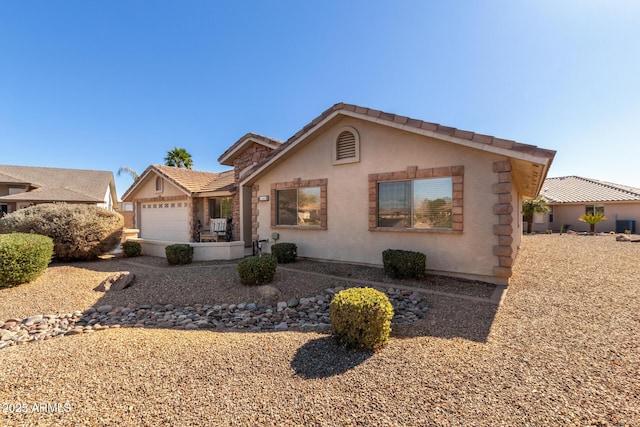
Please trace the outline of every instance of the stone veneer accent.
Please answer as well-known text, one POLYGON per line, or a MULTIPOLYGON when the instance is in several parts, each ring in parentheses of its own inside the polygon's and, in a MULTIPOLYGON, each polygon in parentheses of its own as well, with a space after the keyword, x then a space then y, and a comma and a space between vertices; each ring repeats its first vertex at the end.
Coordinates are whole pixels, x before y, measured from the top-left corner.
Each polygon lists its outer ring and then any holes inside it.
POLYGON ((252 237, 252 241, 255 241, 259 239, 258 232, 259 225, 258 218, 258 198, 259 186, 260 185, 256 184, 252 186, 251 203, 251 223, 252 237))
POLYGON ((493 268, 495 277, 508 278, 512 276, 513 254, 513 228, 512 224, 514 220, 513 213, 513 204, 511 163, 507 160, 497 161, 493 163, 493 171, 497 176, 498 182, 494 184, 492 189, 494 194, 498 195, 498 203, 494 204, 493 212, 495 216, 496 222, 493 228, 494 233, 498 238, 498 244, 493 246, 493 253, 498 259, 498 265, 493 268))
POLYGON ((463 198, 464 176, 464 166, 460 165, 456 166, 442 167, 420 169, 416 166, 409 166, 405 171, 401 171, 373 174, 369 174, 368 178, 369 186, 369 231, 376 231, 404 232, 455 233, 461 233, 463 230, 463 198), (378 198, 378 182, 433 178, 438 177, 452 177, 452 230, 432 229, 406 229, 380 228, 377 226, 378 198))
POLYGON ((295 178, 292 182, 275 183, 271 184, 271 191, 270 200, 271 210, 270 214, 271 220, 271 226, 275 228, 318 229, 327 229, 327 189, 328 179, 319 179, 303 180, 300 178, 295 178), (303 226, 281 225, 276 225, 276 194, 277 190, 300 188, 304 188, 305 187, 320 187, 320 218, 321 226, 303 226))
MULTIPOLYGON (((240 202, 241 190, 239 182, 240 173, 249 167, 263 160, 274 149, 253 142, 252 145, 247 148, 234 159, 234 182, 236 187, 236 191, 233 197, 232 208, 232 217, 234 228, 233 235, 233 240, 238 240, 240 235, 240 227, 242 226, 240 220, 240 202)), ((255 223, 252 217, 252 230, 255 226, 255 223)), ((252 216, 255 214, 254 209, 252 205, 252 216)), ((256 240, 255 235, 251 239, 256 240)), ((253 198, 253 189, 252 191, 252 200, 253 198)))

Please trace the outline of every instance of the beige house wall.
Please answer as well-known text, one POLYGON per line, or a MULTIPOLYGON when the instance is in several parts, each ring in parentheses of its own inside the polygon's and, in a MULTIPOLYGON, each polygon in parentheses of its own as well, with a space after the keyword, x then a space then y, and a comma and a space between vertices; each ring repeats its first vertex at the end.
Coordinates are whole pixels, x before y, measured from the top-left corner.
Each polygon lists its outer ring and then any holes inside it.
POLYGON ((342 117, 337 122, 311 137, 282 163, 264 173, 254 183, 254 214, 257 234, 261 239, 270 238, 273 232, 279 232, 281 242, 297 243, 299 256, 304 257, 381 265, 381 252, 389 248, 420 251, 427 255, 427 268, 435 271, 475 277, 498 283, 504 283, 510 275, 512 261, 520 242, 519 197, 511 180, 510 164, 506 157, 437 140, 349 117, 342 117), (369 216, 370 202, 369 175, 456 167, 463 166, 461 226, 459 231, 414 231, 370 230, 369 216), (327 180, 327 229, 306 229, 271 225, 271 201, 256 201, 259 196, 271 196, 272 184, 290 182, 296 180, 327 180), (350 126, 357 130, 360 140, 360 162, 332 165, 333 147, 337 134, 343 126, 350 126))
POLYGON ((545 214, 543 223, 533 224, 533 230, 537 232, 543 232, 549 229, 559 233, 562 224, 569 225, 569 229, 578 232, 588 232, 590 228, 589 224, 579 221, 577 218, 584 214, 587 205, 603 205, 605 214, 607 220, 601 222, 596 225, 596 232, 608 232, 616 230, 616 220, 636 220, 636 233, 640 233, 640 202, 621 202, 619 203, 601 203, 553 205, 553 223, 549 222, 549 215, 545 214))

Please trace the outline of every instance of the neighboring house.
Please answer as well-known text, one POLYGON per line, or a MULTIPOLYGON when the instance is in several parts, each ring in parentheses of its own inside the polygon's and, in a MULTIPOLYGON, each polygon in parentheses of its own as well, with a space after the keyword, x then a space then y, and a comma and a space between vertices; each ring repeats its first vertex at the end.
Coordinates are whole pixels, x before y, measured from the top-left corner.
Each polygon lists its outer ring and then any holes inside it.
POLYGON ((139 231, 140 239, 180 242, 194 242, 197 238, 198 220, 203 230, 208 229, 211 218, 226 218, 232 215, 232 198, 235 192, 233 171, 215 173, 158 165, 153 165, 148 167, 125 193, 122 198, 124 203, 132 203, 134 212, 134 225, 139 231))
MULTIPOLYGON (((427 267, 432 271, 504 284, 508 282, 522 236, 521 199, 537 197, 554 157, 555 151, 348 104, 341 103, 329 108, 285 142, 253 134, 247 134, 230 147, 219 159, 220 163, 234 168, 229 193, 233 198, 232 214, 236 238, 248 246, 255 240, 270 240, 263 245, 267 253, 273 241, 296 243, 300 257, 378 265, 382 263, 382 251, 391 248, 420 251, 427 255, 427 267)), ((157 172, 146 182, 145 201, 134 205, 144 231, 145 210, 156 202, 170 205, 173 195, 153 194, 157 172)), ((193 233, 193 227, 207 203, 194 201, 190 223, 177 224, 176 239, 193 233)), ((187 201, 203 193, 181 190, 175 196, 187 201)), ((129 189, 122 200, 131 201, 134 191, 129 189)), ((215 189, 207 197, 216 196, 215 189)))
POLYGON ((589 231, 589 224, 579 221, 578 217, 584 214, 593 213, 603 213, 608 219, 596 224, 596 231, 622 233, 629 229, 632 233, 640 232, 640 188, 636 188, 618 184, 575 176, 568 176, 546 179, 542 188, 541 193, 550 209, 547 214, 534 214, 533 230, 537 232, 549 230, 559 232, 563 226, 565 230, 584 231, 589 231))
POLYGON ((93 204, 114 211, 117 207, 117 198, 114 180, 112 172, 104 171, 23 166, 0 165, 0 209, 3 213, 7 213, 36 204, 58 202, 82 204, 93 204))

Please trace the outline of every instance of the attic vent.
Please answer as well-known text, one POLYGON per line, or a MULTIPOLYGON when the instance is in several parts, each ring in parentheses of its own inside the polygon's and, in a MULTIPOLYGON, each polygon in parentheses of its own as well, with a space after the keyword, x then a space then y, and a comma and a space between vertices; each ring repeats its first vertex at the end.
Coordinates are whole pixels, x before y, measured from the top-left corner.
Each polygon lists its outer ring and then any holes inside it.
POLYGON ((334 147, 334 156, 333 160, 334 164, 350 163, 359 161, 359 139, 358 134, 354 128, 343 128, 338 133, 334 147))
POLYGON ((344 131, 338 136, 337 145, 337 160, 342 160, 342 159, 355 157, 355 135, 348 131, 344 131))

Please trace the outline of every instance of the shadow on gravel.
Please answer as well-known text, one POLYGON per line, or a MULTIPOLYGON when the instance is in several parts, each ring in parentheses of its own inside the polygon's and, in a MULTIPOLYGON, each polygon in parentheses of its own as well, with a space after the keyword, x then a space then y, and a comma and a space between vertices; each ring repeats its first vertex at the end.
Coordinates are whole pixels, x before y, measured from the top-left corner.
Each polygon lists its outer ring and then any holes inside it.
POLYGON ((298 349, 291 363, 292 367, 298 376, 307 379, 317 379, 326 378, 342 374, 350 370, 363 363, 375 353, 371 352, 364 352, 349 350, 338 345, 332 336, 322 337, 308 342, 298 349))
POLYGON ((486 343, 499 306, 495 304, 470 301, 451 297, 433 295, 429 297, 429 310, 424 318, 412 324, 401 324, 393 326, 392 337, 401 339, 428 336, 449 339, 460 338, 481 343, 486 343))

